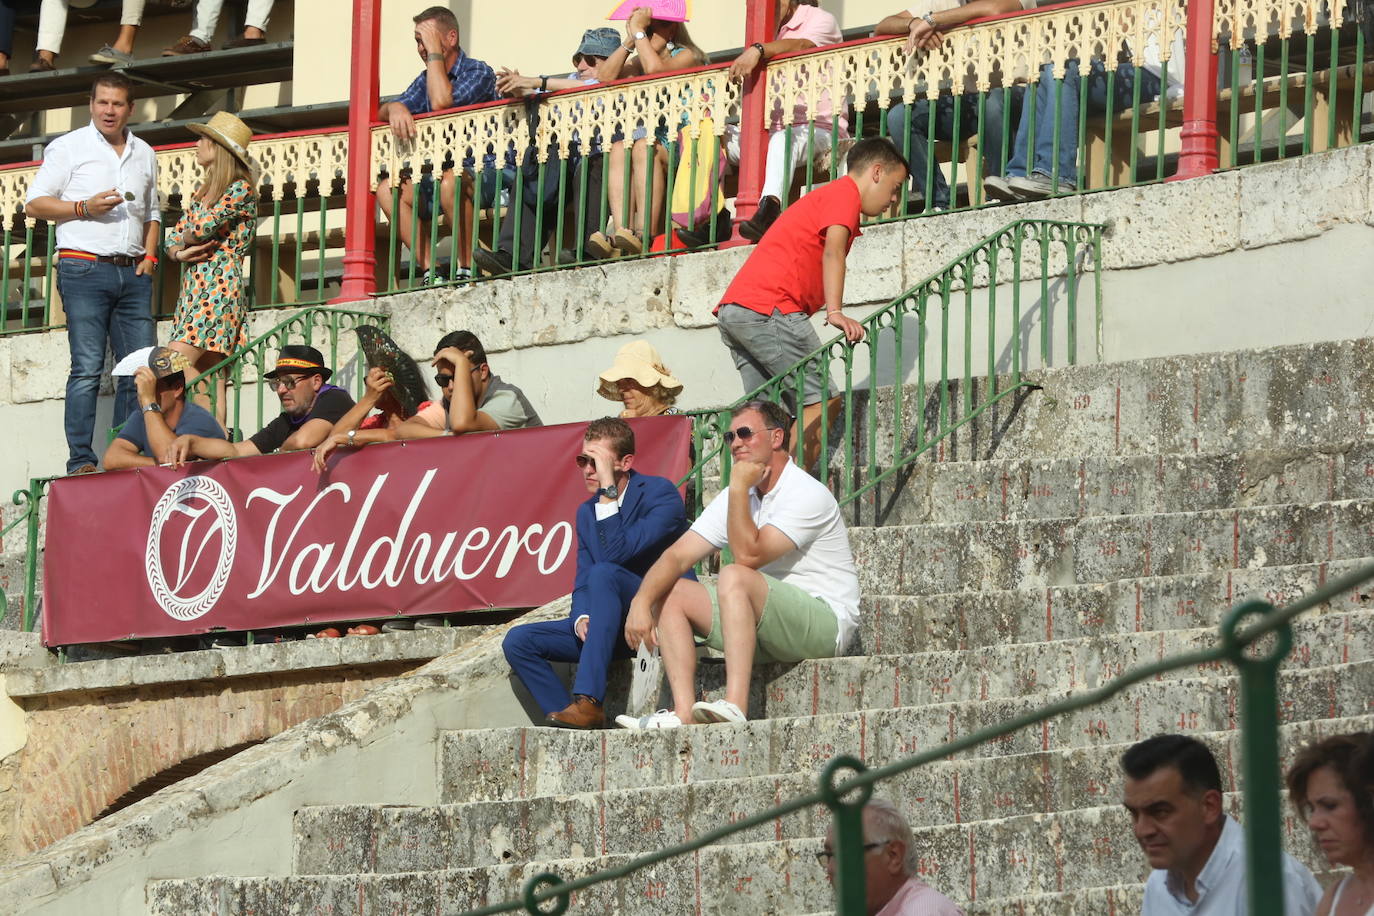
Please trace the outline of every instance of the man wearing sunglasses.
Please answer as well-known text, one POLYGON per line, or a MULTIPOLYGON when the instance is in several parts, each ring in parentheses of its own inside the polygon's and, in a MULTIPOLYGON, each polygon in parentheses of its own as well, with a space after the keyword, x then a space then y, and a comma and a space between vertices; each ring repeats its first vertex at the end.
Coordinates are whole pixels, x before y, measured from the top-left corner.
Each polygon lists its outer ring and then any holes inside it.
POLYGON ((602 728, 605 723, 603 707, 610 660, 630 655, 620 638, 625 616, 645 574, 666 548, 687 530, 685 508, 678 490, 669 479, 633 472, 635 445, 633 429, 623 419, 603 418, 590 423, 576 461, 590 498, 579 506, 575 520, 578 539, 577 565, 569 618, 526 624, 510 629, 503 643, 504 656, 545 714, 545 725, 577 729, 602 728), (578 663, 571 695, 551 666, 550 661, 578 663))
POLYGON ((827 488, 792 462, 787 451, 793 420, 776 403, 751 400, 734 410, 725 440, 733 461, 729 484, 648 572, 627 614, 624 632, 629 649, 659 644, 675 707, 640 718, 617 716, 617 724, 629 728, 667 728, 691 722, 745 722, 753 661, 787 662, 840 655, 858 626, 859 587, 847 533, 834 497, 827 488), (696 634, 704 637, 706 645, 724 652, 726 675, 725 698, 695 703, 696 634), (714 582, 695 582, 679 578, 699 561, 728 545, 734 557, 714 582))
MULTIPOLYGON (((964 916, 963 911, 950 899, 921 880, 918 869, 918 851, 910 825, 897 807, 887 800, 873 797, 864 806, 862 814, 863 833, 862 838, 867 913, 877 916, 964 916)), ((836 875, 835 832, 833 825, 828 832, 822 851, 815 855, 832 885, 836 875)))
POLYGON ((441 400, 433 402, 398 427, 396 436, 401 439, 416 439, 478 432, 543 426, 542 422, 523 392, 491 371, 483 345, 469 330, 447 333, 435 347, 432 364, 436 370, 434 381, 442 393, 441 400))
POLYGON ((264 383, 280 400, 282 413, 248 440, 235 443, 193 435, 179 436, 172 445, 171 460, 174 466, 191 459, 218 459, 315 448, 330 433, 334 424, 352 408, 354 401, 347 391, 327 383, 332 371, 324 365, 323 356, 315 347, 290 344, 282 347, 274 369, 264 375, 264 383))

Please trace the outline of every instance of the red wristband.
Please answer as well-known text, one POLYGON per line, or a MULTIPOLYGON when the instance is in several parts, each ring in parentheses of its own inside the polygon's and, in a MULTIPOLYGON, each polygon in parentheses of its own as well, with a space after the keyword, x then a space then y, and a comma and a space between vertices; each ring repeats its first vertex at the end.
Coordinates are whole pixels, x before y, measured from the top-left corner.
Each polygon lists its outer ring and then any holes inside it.
POLYGON ((143 261, 148 262, 152 262, 155 266, 159 260, 155 255, 144 253, 143 261))

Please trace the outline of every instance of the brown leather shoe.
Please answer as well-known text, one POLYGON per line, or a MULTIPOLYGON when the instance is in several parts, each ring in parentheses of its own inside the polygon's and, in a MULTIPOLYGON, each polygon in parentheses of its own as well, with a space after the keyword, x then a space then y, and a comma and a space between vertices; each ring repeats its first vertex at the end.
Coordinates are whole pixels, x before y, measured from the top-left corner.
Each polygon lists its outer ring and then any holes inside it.
POLYGON ((167 57, 207 52, 211 50, 211 46, 190 35, 185 35, 173 45, 163 50, 162 56, 167 57))
POLYGON ((45 58, 37 57, 34 60, 29 68, 29 73, 51 72, 56 69, 55 62, 45 58))
POLYGON ((97 473, 99 469, 93 464, 88 463, 80 466, 69 474, 74 475, 83 475, 97 473))
POLYGON ((590 697, 583 695, 575 695, 573 703, 561 711, 548 714, 546 718, 547 724, 557 727, 575 729, 599 729, 605 727, 605 718, 602 704, 590 697))

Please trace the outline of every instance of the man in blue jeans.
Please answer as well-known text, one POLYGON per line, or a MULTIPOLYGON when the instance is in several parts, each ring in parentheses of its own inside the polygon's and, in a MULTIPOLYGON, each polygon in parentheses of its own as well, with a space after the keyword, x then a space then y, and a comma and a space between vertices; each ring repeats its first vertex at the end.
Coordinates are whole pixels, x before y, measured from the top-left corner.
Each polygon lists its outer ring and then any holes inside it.
MULTIPOLYGON (((1080 60, 1073 57, 1067 61, 1061 90, 1057 88, 1052 64, 1043 65, 1035 93, 1034 150, 1031 149, 1029 103, 1023 107, 1014 142, 1014 154, 1007 166, 1006 177, 989 176, 983 183, 988 197, 1006 201, 1026 201, 1042 199, 1056 193, 1069 193, 1078 189, 1080 85, 1080 60)), ((1130 110, 1135 100, 1135 82, 1139 80, 1139 104, 1158 99, 1161 85, 1159 75, 1147 64, 1138 69, 1124 58, 1117 63, 1113 85, 1112 113, 1130 110)), ((1091 114, 1107 111, 1107 71, 1102 60, 1092 60, 1087 80, 1087 109, 1091 114)))
MULTIPOLYGON (((56 223, 57 278, 67 321, 71 368, 66 388, 65 429, 69 452, 66 473, 89 473, 97 470, 93 440, 98 389, 108 343, 117 361, 136 349, 154 345, 155 329, 150 307, 151 282, 160 227, 155 156, 151 148, 126 128, 132 109, 132 83, 120 72, 108 72, 95 78, 90 97, 91 123, 51 141, 26 197, 26 216, 56 223)), ((118 379, 113 416, 121 421, 138 407, 132 377, 118 379)), ((203 260, 212 243, 192 252, 191 260, 203 260)))

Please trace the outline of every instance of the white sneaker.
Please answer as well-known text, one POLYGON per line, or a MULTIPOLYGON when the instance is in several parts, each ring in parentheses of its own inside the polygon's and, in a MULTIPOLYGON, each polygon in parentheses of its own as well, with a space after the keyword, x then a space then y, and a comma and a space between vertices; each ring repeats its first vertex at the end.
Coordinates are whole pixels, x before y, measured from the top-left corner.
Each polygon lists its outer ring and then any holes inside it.
MULTIPOLYGON (((1009 179, 1007 183, 1021 201, 1032 201, 1046 198, 1057 192, 1055 184, 1049 177, 1037 172, 1025 177, 1016 176, 1009 179)), ((1074 193, 1077 189, 1075 183, 1062 178, 1058 182, 1057 193, 1074 193)))
POLYGON ((620 715, 616 717, 615 722, 621 728, 636 730, 674 728, 681 727, 683 723, 674 711, 663 709, 639 718, 627 715, 620 715))
POLYGON ((701 701, 694 704, 692 711, 694 721, 698 723, 739 723, 746 722, 747 718, 738 706, 727 700, 722 699, 715 701, 701 701))
POLYGON ((983 178, 983 187, 985 195, 989 200, 994 199, 1009 202, 1015 202, 1019 199, 1016 193, 1009 183, 1008 179, 1000 176, 990 175, 983 178))

